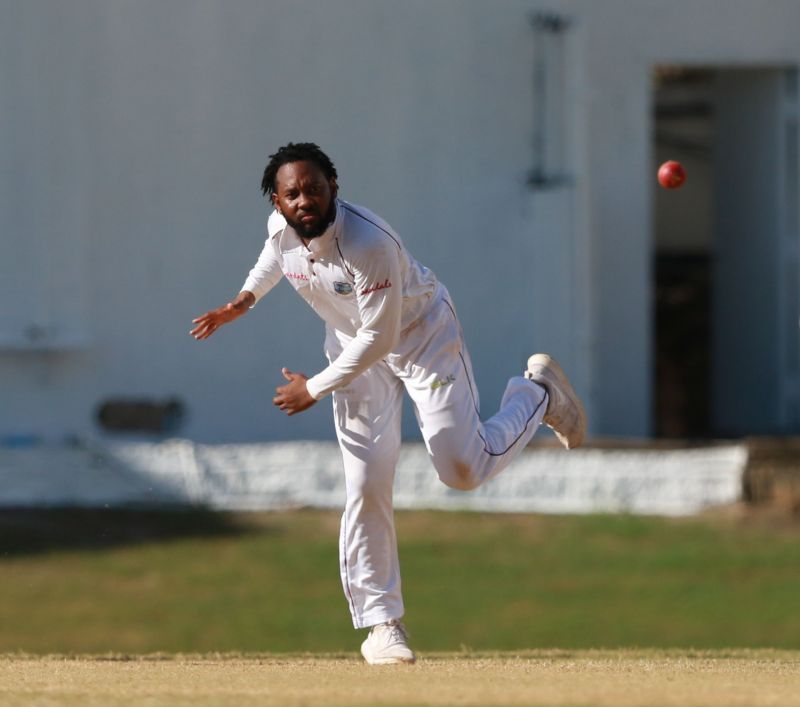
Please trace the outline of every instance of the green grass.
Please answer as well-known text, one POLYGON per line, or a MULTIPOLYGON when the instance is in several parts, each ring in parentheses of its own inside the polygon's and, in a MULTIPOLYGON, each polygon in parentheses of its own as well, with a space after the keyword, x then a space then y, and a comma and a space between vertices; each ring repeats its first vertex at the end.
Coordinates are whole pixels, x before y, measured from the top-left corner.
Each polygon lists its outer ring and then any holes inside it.
MULTIPOLYGON (((777 527, 730 517, 678 520, 620 516, 559 517, 418 512, 397 514, 408 623, 415 647, 421 651, 679 647, 684 648, 800 648, 800 526, 777 527)), ((267 514, 218 514, 199 512, 0 511, 0 652, 61 653, 240 652, 353 652, 361 639, 352 629, 338 578, 338 512, 313 511, 267 514)))

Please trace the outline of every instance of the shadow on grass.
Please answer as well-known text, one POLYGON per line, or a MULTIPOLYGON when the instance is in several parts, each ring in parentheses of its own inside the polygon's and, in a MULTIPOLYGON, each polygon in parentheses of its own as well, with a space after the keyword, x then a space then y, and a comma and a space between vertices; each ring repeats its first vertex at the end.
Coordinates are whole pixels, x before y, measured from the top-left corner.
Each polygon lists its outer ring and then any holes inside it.
POLYGON ((24 555, 73 550, 103 550, 111 547, 168 541, 187 538, 233 537, 256 532, 263 533, 275 530, 250 521, 244 514, 227 513, 200 508, 148 509, 91 509, 60 508, 56 509, 0 509, 0 559, 24 555))

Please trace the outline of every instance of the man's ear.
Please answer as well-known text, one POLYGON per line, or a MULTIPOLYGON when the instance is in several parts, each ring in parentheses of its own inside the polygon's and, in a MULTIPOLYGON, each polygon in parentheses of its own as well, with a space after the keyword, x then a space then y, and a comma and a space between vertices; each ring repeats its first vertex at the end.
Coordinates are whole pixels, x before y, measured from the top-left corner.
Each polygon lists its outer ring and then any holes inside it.
POLYGON ((331 194, 332 200, 336 198, 338 194, 338 184, 335 178, 331 178, 329 181, 330 191, 331 189, 331 194))
POLYGON ((276 195, 274 191, 271 195, 271 200, 273 205, 279 214, 283 215, 280 207, 277 195, 276 195))

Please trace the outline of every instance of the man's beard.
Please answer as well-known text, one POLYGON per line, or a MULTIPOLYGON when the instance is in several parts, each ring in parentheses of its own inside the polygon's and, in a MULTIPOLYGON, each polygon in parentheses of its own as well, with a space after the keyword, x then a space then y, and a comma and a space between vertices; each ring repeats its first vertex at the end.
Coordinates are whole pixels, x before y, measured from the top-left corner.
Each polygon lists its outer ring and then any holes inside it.
POLYGON ((309 224, 305 224, 300 221, 294 221, 286 219, 288 224, 297 234, 306 239, 313 239, 323 235, 336 216, 336 210, 335 203, 332 201, 328 214, 319 218, 315 223, 309 224))

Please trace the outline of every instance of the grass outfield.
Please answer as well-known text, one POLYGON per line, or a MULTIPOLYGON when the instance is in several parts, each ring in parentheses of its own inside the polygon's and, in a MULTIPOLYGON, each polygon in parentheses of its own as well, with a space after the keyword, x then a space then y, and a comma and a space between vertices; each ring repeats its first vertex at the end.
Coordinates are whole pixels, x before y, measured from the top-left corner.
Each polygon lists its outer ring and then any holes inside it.
MULTIPOLYGON (((533 649, 642 648, 800 648, 800 524, 735 513, 681 520, 621 516, 563 517, 461 513, 403 512, 397 518, 408 622, 414 647, 423 654, 439 651, 516 651, 533 649)), ((3 511, 0 515, 0 652, 82 654, 121 653, 298 652, 354 654, 363 635, 352 631, 337 573, 338 512, 307 511, 267 514, 220 514, 193 512, 3 511)))
POLYGON ((718 707, 800 706, 800 653, 783 653, 772 651, 677 653, 630 651, 604 652, 582 651, 458 656, 426 655, 414 666, 369 667, 353 657, 301 657, 181 656, 169 658, 112 659, 0 656, 0 704, 58 707, 225 707, 318 705, 347 707, 437 705, 464 705, 490 707, 498 705, 612 707, 642 706, 718 707))

